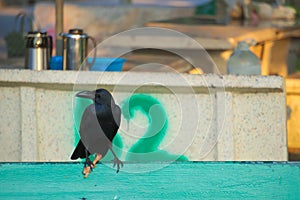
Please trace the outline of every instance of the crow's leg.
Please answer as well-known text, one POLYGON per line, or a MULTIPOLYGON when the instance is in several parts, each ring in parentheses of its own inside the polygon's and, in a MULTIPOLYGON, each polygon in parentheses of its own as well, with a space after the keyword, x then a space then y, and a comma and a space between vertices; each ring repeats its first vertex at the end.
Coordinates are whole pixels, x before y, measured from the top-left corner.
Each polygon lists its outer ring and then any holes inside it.
POLYGON ((90 160, 88 150, 87 152, 87 148, 86 150, 85 148, 86 158, 84 165, 84 168, 82 173, 83 173, 85 178, 87 178, 89 174, 92 170, 92 169, 94 166, 93 162, 90 160))
POLYGON ((95 158, 93 162, 93 168, 95 168, 97 163, 102 159, 102 155, 97 153, 95 158))
POLYGON ((112 148, 112 144, 110 142, 109 146, 109 150, 110 149, 114 157, 114 161, 113 159, 114 164, 113 167, 117 166, 117 174, 119 172, 120 168, 120 166, 123 167, 123 162, 120 160, 118 158, 112 148))

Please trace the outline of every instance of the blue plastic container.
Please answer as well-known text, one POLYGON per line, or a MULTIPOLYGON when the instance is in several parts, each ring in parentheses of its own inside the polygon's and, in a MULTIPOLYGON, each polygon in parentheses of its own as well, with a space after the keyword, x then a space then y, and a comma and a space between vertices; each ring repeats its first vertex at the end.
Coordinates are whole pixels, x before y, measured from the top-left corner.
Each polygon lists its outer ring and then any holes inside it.
POLYGON ((62 56, 53 56, 52 58, 51 56, 50 65, 50 70, 62 70, 63 68, 63 61, 62 56))
MULTIPOLYGON (((89 69, 92 71, 122 71, 123 65, 126 60, 127 59, 121 58, 96 58, 95 61, 94 65, 89 69)), ((91 63, 93 60, 93 58, 89 58, 87 59, 88 63, 91 63)))

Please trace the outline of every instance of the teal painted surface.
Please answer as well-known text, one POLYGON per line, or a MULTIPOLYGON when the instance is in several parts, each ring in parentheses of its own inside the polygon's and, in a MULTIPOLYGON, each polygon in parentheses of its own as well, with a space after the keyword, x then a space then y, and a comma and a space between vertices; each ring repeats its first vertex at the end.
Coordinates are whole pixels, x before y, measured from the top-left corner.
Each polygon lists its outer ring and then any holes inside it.
MULTIPOLYGON (((159 145, 161 144, 165 137, 167 133, 168 127, 168 119, 167 114, 164 107, 158 100, 151 96, 146 94, 135 94, 124 100, 121 107, 122 113, 124 117, 127 121, 134 120, 135 116, 135 112, 141 112, 147 117, 148 121, 148 127, 145 133, 129 150, 126 156, 125 160, 128 161, 172 161, 176 160, 181 161, 188 161, 187 157, 180 155, 173 154, 164 150, 159 149, 159 145)), ((130 132, 130 129, 127 131, 130 132)))
POLYGON ((212 162, 176 162, 159 170, 151 171, 151 169, 160 168, 156 165, 163 165, 163 163, 125 163, 124 170, 116 174, 114 169, 107 167, 112 164, 105 165, 100 163, 87 179, 84 179, 80 173, 82 167, 82 163, 45 163, 41 164, 29 163, 0 164, 0 199, 88 199, 188 199, 228 199, 235 198, 240 199, 244 198, 265 199, 300 199, 300 163, 289 164, 287 163, 234 163, 212 162), (123 171, 133 171, 140 168, 149 169, 147 173, 127 173, 123 171))

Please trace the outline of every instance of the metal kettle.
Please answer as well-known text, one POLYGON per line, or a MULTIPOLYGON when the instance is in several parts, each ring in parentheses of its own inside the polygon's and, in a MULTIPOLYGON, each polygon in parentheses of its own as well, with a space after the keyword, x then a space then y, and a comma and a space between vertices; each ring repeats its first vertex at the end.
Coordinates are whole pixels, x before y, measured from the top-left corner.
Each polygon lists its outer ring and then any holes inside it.
POLYGON ((71 29, 70 28, 69 33, 60 33, 60 36, 64 37, 63 38, 63 70, 87 70, 94 64, 96 55, 96 42, 94 38, 84 33, 82 29, 71 29), (92 63, 89 63, 85 62, 86 60, 87 55, 88 51, 88 39, 89 39, 93 42, 94 54, 93 58, 92 63))
POLYGON ((26 42, 25 55, 25 67, 26 69, 39 70, 44 70, 49 69, 50 65, 50 59, 52 55, 52 36, 48 35, 47 36, 47 32, 41 31, 29 31, 25 37, 26 42))

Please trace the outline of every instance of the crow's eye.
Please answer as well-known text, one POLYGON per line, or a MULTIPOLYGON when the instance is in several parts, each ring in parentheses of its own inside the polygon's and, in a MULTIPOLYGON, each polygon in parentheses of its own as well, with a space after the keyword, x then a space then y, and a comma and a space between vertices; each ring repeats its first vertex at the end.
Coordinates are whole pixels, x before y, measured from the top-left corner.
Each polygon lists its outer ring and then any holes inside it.
POLYGON ((96 98, 100 99, 101 97, 102 96, 98 94, 97 93, 96 98))

